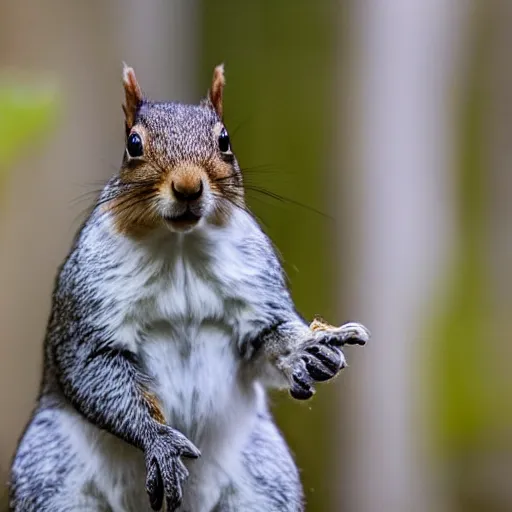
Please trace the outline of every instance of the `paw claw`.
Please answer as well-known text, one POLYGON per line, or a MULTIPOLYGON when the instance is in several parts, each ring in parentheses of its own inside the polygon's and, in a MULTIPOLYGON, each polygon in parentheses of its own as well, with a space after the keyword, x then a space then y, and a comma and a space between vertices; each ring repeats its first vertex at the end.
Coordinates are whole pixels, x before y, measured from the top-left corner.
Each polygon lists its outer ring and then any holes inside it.
POLYGON ((315 358, 334 374, 340 370, 344 366, 345 360, 341 351, 334 346, 330 345, 316 344, 305 349, 307 353, 311 354, 315 358))
POLYGON ((336 371, 332 371, 325 366, 319 361, 313 362, 312 360, 308 360, 304 363, 306 364, 306 368, 309 374, 314 380, 318 382, 322 382, 331 379, 335 375, 336 371))
POLYGON ((152 510, 161 510, 165 498, 166 511, 175 511, 179 506, 182 499, 182 483, 188 478, 188 470, 179 457, 183 456, 197 458, 200 454, 199 450, 184 436, 179 432, 165 425, 159 425, 159 429, 156 433, 151 443, 146 450, 146 463, 147 469, 146 488, 152 510))
POLYGON ((339 327, 328 330, 321 331, 317 331, 319 340, 319 343, 337 346, 352 345, 364 345, 370 340, 370 332, 361 324, 354 322, 350 322, 339 327))
POLYGON ((302 387, 298 385, 290 387, 290 393, 292 397, 298 400, 306 400, 312 397, 314 393, 314 389, 308 386, 309 387, 302 387))
POLYGON ((202 456, 200 450, 191 443, 187 443, 181 450, 180 454, 185 457, 192 459, 197 459, 202 456))
POLYGON ((152 509, 157 511, 161 510, 163 502, 164 495, 164 491, 162 479, 156 460, 154 460, 150 465, 147 476, 146 483, 146 488, 150 501, 150 505, 152 509))

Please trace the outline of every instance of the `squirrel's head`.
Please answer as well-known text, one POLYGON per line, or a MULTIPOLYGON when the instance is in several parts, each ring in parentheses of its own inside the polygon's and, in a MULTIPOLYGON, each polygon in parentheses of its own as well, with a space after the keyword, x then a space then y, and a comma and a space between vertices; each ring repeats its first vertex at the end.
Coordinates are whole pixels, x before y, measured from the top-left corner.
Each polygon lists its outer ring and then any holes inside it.
POLYGON ((223 65, 217 66, 214 71, 212 83, 207 96, 199 105, 186 105, 178 103, 153 102, 143 96, 133 69, 125 65, 123 72, 125 103, 123 107, 125 118, 126 142, 122 166, 116 183, 114 197, 108 204, 119 230, 124 233, 139 236, 164 226, 174 231, 190 231, 202 222, 219 225, 227 221, 233 209, 244 208, 243 186, 240 169, 232 151, 229 135, 223 123, 223 89, 225 83, 223 65))

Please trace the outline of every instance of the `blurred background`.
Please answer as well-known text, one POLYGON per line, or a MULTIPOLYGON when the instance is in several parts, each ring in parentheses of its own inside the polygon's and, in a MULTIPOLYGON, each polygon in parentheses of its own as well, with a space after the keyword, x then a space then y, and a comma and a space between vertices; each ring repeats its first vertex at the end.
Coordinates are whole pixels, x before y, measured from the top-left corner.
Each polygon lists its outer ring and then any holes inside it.
POLYGON ((512 143, 512 2, 505 0, 256 0, 251 2, 192 0, 91 0, 87 2, 0 0, 0 479, 5 483, 14 446, 33 407, 41 373, 42 342, 55 273, 100 185, 119 167, 123 149, 121 61, 131 64, 149 98, 197 102, 206 92, 214 65, 225 62, 227 79, 225 98, 226 124, 249 185, 248 201, 283 254, 297 306, 307 318, 319 313, 334 324, 359 319, 372 330, 373 340, 367 348, 346 351, 350 366, 334 384, 323 385, 311 403, 299 404, 280 394, 272 397, 275 413, 301 468, 310 511, 385 512, 512 512, 512 228, 512 143))

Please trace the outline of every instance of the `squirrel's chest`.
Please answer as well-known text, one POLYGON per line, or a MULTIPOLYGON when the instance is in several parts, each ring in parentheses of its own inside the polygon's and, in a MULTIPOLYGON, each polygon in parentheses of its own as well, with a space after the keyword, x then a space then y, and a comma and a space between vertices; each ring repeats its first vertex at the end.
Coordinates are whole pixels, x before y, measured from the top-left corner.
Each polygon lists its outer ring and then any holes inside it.
POLYGON ((198 443, 205 434, 211 435, 215 425, 223 426, 226 418, 243 403, 250 386, 245 381, 237 345, 233 338, 232 330, 221 323, 211 321, 197 325, 183 324, 165 327, 161 325, 151 331, 143 342, 140 351, 146 370, 152 378, 154 390, 161 403, 168 421, 198 443))
POLYGON ((150 290, 146 289, 144 298, 140 299, 134 311, 127 320, 128 330, 136 336, 137 351, 143 362, 145 369, 151 376, 155 392, 161 402, 167 420, 199 444, 205 435, 212 436, 216 429, 225 430, 225 420, 231 416, 235 417, 246 404, 252 392, 250 383, 244 381, 239 345, 240 333, 247 321, 254 314, 250 302, 250 292, 244 297, 243 283, 233 284, 226 279, 226 275, 236 276, 236 268, 227 269, 227 273, 207 266, 201 267, 178 260, 168 273, 152 283, 150 290))
POLYGON ((156 271, 140 290, 140 295, 136 301, 132 302, 135 315, 145 322, 164 320, 192 325, 212 320, 219 321, 236 318, 253 303, 254 295, 251 289, 251 270, 240 255, 232 251, 217 252, 201 259, 197 254, 183 252, 176 255, 171 264, 164 266, 156 271))

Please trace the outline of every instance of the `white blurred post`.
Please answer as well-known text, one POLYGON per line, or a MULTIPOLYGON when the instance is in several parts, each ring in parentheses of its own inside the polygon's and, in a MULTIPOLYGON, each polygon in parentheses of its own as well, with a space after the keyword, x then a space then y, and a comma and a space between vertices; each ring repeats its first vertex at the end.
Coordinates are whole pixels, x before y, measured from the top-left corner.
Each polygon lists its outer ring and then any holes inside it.
MULTIPOLYGON (((420 386, 422 374, 417 358, 422 345, 434 285, 438 284, 453 235, 454 207, 452 176, 454 110, 451 95, 461 24, 460 10, 463 4, 454 0, 362 0, 353 2, 356 18, 351 20, 353 69, 339 80, 351 80, 355 107, 342 103, 339 114, 342 132, 353 138, 350 173, 354 189, 340 189, 352 207, 350 220, 342 219, 349 232, 341 241, 340 261, 343 262, 343 245, 353 245, 354 269, 351 295, 345 302, 354 306, 343 313, 367 325, 374 335, 371 343, 360 352, 348 351, 350 366, 345 385, 349 405, 341 410, 342 424, 347 426, 339 457, 342 479, 338 510, 354 512, 429 512, 440 509, 434 498, 425 454, 424 393, 420 386)), ((338 288, 342 291, 347 284, 345 278, 338 288)), ((346 164, 346 156, 340 156, 340 165, 346 164)))

